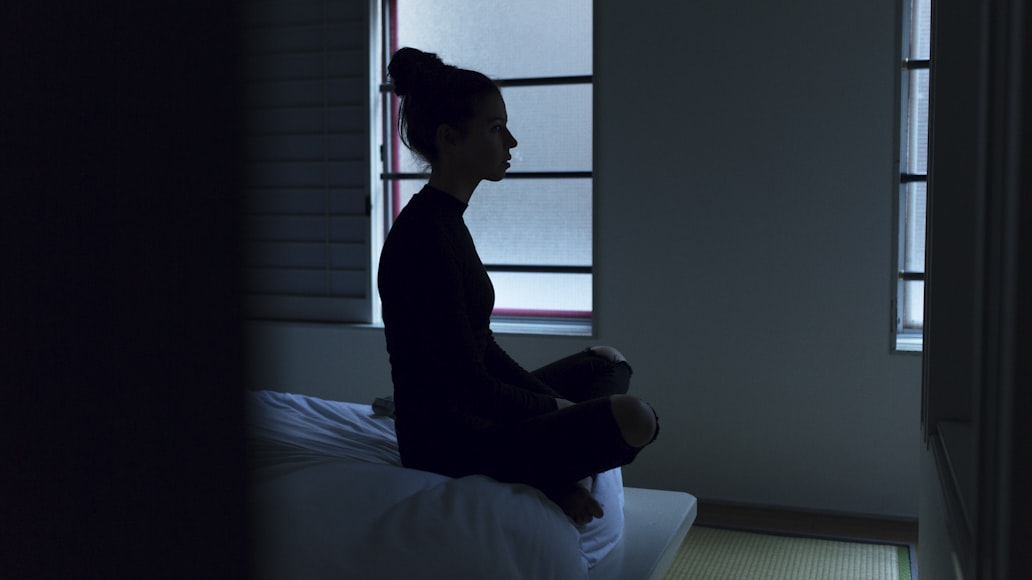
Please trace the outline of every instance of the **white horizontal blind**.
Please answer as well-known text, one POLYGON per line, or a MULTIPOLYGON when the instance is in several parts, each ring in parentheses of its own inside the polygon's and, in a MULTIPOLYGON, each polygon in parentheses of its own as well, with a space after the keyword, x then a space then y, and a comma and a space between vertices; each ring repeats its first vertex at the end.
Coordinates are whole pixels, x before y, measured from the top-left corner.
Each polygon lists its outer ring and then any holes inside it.
POLYGON ((259 0, 242 3, 242 36, 241 67, 244 145, 245 277, 248 316, 253 319, 316 321, 368 321, 371 317, 369 228, 369 29, 366 3, 354 0, 259 0))

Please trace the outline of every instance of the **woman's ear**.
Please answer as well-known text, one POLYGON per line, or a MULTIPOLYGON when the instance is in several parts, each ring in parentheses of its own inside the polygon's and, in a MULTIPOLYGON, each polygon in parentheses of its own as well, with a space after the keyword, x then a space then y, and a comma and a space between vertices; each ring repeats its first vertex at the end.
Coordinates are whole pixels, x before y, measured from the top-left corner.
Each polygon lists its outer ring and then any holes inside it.
POLYGON ((452 148, 460 141, 458 131, 448 124, 442 124, 438 126, 436 134, 436 142, 439 151, 452 148))

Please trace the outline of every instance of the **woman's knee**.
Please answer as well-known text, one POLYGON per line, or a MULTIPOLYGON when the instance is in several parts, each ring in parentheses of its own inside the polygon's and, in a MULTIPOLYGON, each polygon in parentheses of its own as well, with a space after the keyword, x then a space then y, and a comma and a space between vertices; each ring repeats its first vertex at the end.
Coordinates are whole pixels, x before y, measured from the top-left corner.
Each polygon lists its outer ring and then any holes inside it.
POLYGON ((610 399, 611 410, 625 442, 632 447, 640 448, 646 446, 654 440, 658 429, 658 424, 655 413, 651 406, 638 398, 628 395, 612 395, 610 399))
POLYGON ((619 363, 623 362, 626 363, 625 357, 615 348, 608 346, 595 346, 588 349, 593 353, 606 359, 614 363, 619 363))

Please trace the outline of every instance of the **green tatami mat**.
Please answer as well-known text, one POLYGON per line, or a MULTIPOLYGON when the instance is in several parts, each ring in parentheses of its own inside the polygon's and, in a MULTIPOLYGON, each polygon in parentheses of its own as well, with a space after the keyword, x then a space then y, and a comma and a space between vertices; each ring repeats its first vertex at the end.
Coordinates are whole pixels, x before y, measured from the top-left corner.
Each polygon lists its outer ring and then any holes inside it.
POLYGON ((911 573, 910 550, 906 545, 869 543, 778 535, 699 526, 694 526, 689 532, 666 576, 665 580, 839 580, 912 580, 911 573))

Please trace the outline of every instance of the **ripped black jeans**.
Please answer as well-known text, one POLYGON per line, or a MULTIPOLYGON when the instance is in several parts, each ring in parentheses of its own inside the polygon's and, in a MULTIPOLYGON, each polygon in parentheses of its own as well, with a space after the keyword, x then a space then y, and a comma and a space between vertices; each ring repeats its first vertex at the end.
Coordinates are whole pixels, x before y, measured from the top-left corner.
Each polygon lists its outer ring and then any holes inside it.
MULTIPOLYGON (((628 445, 611 408, 610 396, 627 394, 633 369, 620 353, 609 347, 592 347, 544 366, 532 372, 561 396, 577 404, 516 423, 501 424, 479 429, 457 445, 445 462, 448 475, 485 474, 501 481, 530 484, 550 495, 596 474, 631 463, 643 448, 628 445)), ((657 419, 654 440, 659 428, 657 419)))
POLYGON ((558 392, 562 397, 577 403, 611 395, 628 393, 633 370, 620 352, 611 347, 599 346, 589 348, 549 364, 531 372, 538 378, 558 392))

